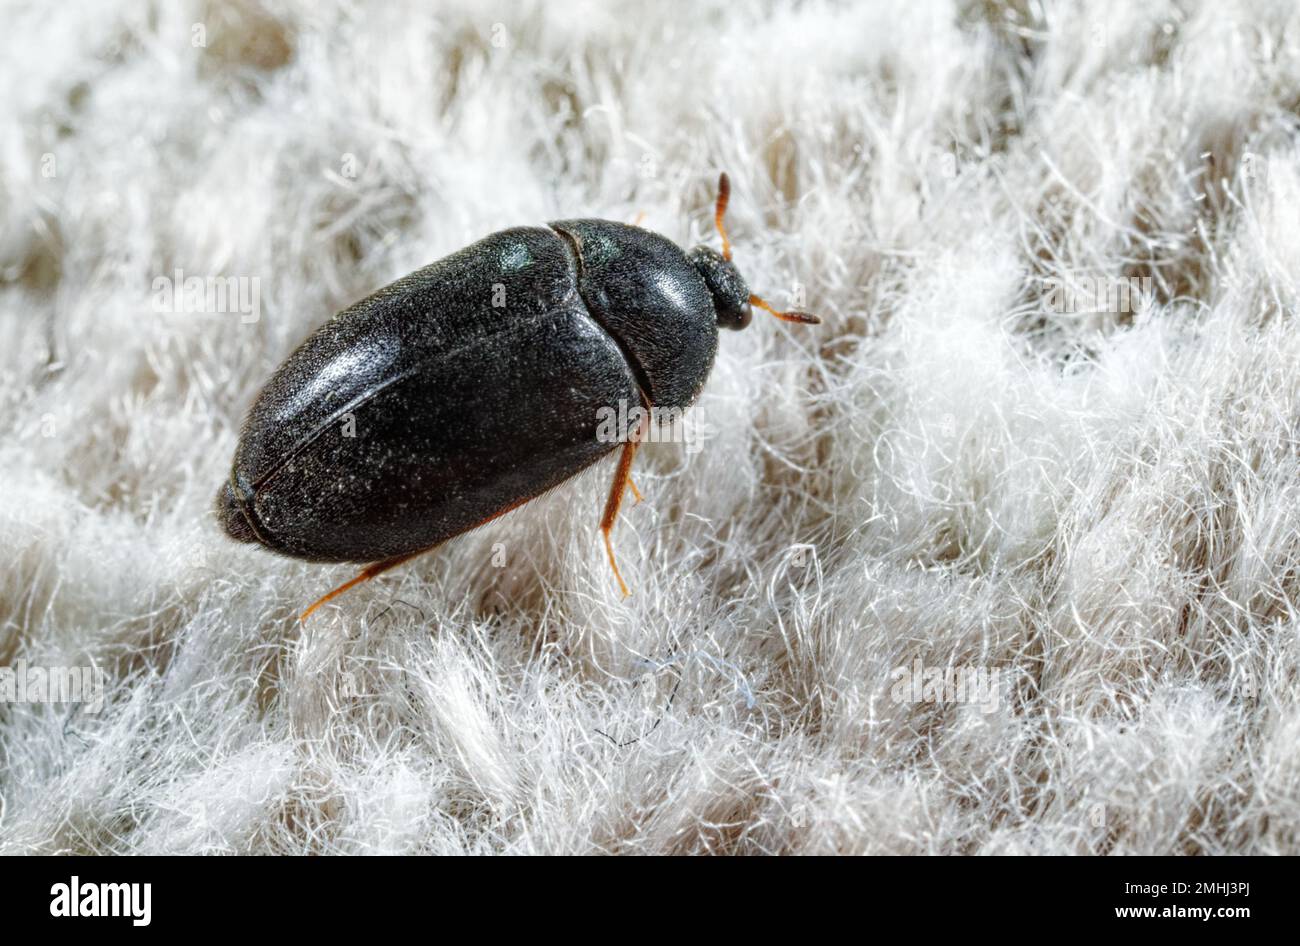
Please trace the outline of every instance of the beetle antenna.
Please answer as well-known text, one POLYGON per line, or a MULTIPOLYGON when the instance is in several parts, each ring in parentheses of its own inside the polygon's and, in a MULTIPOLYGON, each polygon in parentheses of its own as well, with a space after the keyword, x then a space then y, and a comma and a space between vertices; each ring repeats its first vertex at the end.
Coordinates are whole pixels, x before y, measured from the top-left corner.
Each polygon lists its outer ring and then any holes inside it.
POLYGON ((759 296, 751 294, 749 298, 750 304, 758 307, 768 312, 780 320, 788 322, 813 325, 820 324, 821 319, 812 314, 798 311, 778 311, 759 296))
MULTIPOLYGON (((724 172, 719 176, 718 191, 715 207, 715 225, 721 237, 722 243, 722 255, 724 259, 730 261, 732 257, 731 245, 723 222, 730 196, 730 184, 728 175, 724 172)), ((749 303, 765 310, 782 321, 803 324, 820 324, 820 319, 813 314, 796 311, 778 311, 759 296, 750 294, 749 303)))
POLYGON ((722 241, 722 255, 725 260, 732 260, 731 245, 723 221, 730 197, 730 182, 727 174, 723 172, 720 176, 718 186, 718 193, 715 206, 715 224, 722 241))

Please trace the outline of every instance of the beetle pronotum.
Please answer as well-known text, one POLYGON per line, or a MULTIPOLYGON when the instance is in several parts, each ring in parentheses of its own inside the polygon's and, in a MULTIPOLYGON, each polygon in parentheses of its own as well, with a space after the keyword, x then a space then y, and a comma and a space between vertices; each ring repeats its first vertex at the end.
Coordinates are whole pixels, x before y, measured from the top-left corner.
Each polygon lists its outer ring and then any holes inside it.
POLYGON ((370 563, 358 576, 322 597, 301 615, 304 620, 319 606, 358 584, 520 506, 599 460, 621 444, 622 449, 600 526, 611 567, 624 595, 628 594, 609 537, 630 481, 632 462, 652 407, 684 410, 697 400, 718 351, 718 328, 743 329, 757 306, 786 321, 814 324, 814 315, 777 311, 750 291, 733 263, 724 218, 731 187, 722 174, 714 214, 723 252, 701 245, 686 253, 657 233, 613 221, 577 219, 503 230, 394 282, 337 314, 288 357, 262 390, 246 418, 229 478, 217 496, 217 515, 230 537, 311 561, 370 563), (619 440, 597 437, 600 410, 621 402, 644 406, 619 440))

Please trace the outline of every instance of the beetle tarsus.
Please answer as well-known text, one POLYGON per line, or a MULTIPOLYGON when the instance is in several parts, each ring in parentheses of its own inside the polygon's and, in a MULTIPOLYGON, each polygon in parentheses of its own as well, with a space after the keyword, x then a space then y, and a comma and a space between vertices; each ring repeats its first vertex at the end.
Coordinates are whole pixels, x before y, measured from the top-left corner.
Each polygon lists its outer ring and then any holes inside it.
POLYGON ((603 536, 605 546, 609 563, 613 571, 620 588, 623 599, 630 596, 630 592, 625 582, 617 565, 613 550, 609 529, 602 526, 603 536))

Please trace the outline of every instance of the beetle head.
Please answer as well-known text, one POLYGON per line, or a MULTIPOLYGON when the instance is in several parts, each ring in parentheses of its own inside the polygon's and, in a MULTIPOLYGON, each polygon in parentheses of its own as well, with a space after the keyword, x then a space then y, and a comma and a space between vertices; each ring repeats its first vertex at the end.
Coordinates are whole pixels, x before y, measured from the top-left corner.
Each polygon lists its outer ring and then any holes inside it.
POLYGON ((688 258, 703 278, 711 294, 717 315, 717 324, 720 328, 743 329, 750 323, 752 316, 748 287, 734 263, 709 246, 699 245, 691 251, 688 258))
POLYGON ((811 314, 795 311, 779 312, 758 296, 750 293, 744 280, 732 261, 731 247, 723 221, 730 194, 729 178, 725 172, 719 178, 718 193, 715 206, 715 224, 722 241, 722 253, 702 245, 692 249, 689 259, 703 278, 713 298, 719 327, 739 330, 745 328, 752 319, 752 306, 757 306, 784 321, 806 324, 817 324, 821 321, 811 314))

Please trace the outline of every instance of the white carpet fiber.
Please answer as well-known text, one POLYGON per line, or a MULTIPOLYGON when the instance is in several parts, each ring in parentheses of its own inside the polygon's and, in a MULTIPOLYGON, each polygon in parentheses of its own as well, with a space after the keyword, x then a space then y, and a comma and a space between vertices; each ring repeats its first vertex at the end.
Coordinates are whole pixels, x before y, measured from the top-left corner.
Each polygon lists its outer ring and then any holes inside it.
POLYGON ((1300 13, 1293 2, 956 2, 619 4, 115 2, 13 6, 0 47, 0 668, 99 668, 103 706, 16 697, 0 702, 0 851, 107 853, 1300 853, 1300 452, 1300 13), (294 562, 223 536, 210 508, 259 385, 307 332, 352 300, 495 229, 571 216, 636 220, 685 246, 708 241, 718 171, 731 173, 734 257, 756 293, 823 316, 815 329, 757 316, 745 333, 723 333, 717 364, 682 442, 647 445, 634 474, 646 501, 625 507, 613 539, 633 596, 621 600, 597 531, 612 464, 332 602, 304 627, 295 614, 355 570, 294 562), (158 304, 156 283, 236 277, 257 303, 214 313, 158 304))

